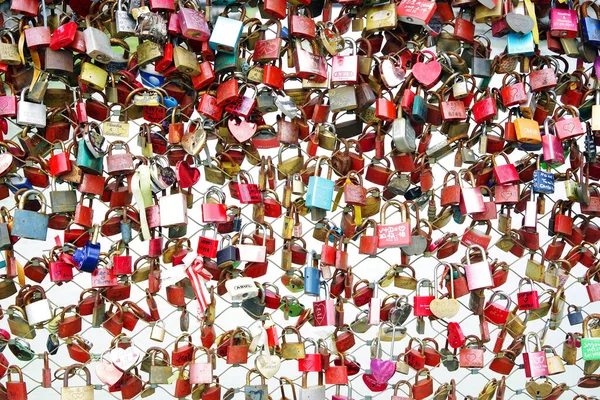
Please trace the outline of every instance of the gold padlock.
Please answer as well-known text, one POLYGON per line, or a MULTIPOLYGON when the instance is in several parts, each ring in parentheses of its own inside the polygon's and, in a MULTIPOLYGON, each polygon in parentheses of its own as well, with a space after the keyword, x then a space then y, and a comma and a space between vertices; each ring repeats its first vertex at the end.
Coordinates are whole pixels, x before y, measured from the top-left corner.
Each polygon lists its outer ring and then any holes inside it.
POLYGON ((285 359, 296 359, 296 360, 304 358, 306 357, 304 343, 302 342, 302 338, 297 328, 291 327, 287 327, 283 332, 281 350, 282 357, 285 359), (296 334, 298 341, 296 342, 286 342, 286 333, 291 332, 296 334))
POLYGON ((366 15, 366 32, 369 33, 381 30, 390 30, 395 29, 397 25, 396 4, 393 3, 368 8, 366 15))
POLYGON ((558 374, 565 372, 565 368, 561 357, 557 355, 556 351, 553 347, 549 346, 543 346, 547 353, 549 350, 553 355, 546 357, 548 367, 549 375, 553 375, 558 374))
POLYGON ((475 23, 484 23, 493 22, 501 19, 503 15, 503 1, 498 1, 495 7, 491 9, 486 7, 480 3, 477 4, 475 10, 475 23))
POLYGON ((520 335, 524 333, 526 329, 526 325, 519 315, 516 314, 518 309, 518 305, 509 314, 505 325, 506 329, 509 334, 513 339, 520 335))
POLYGON ((174 64, 177 70, 184 74, 191 76, 198 76, 200 73, 199 64, 195 54, 179 46, 173 47, 173 58, 174 64))
POLYGON ((93 89, 100 91, 104 91, 108 77, 108 73, 106 70, 88 62, 83 62, 81 68, 80 80, 85 84, 93 89))
POLYGON ((163 48, 158 44, 149 40, 147 40, 138 45, 137 50, 138 65, 143 66, 150 63, 158 60, 163 57, 163 48))
POLYGON ((580 56, 577 39, 573 38, 560 38, 560 42, 564 51, 566 56, 573 58, 576 58, 580 56))

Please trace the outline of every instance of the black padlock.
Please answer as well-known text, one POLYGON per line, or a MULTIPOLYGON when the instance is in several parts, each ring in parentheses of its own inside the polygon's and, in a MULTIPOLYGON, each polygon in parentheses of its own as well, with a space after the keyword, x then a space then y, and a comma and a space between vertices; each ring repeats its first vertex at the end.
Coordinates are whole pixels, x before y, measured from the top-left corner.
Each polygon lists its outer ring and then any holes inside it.
POLYGON ((239 249, 236 247, 231 245, 231 237, 225 234, 219 243, 219 249, 216 256, 218 268, 224 268, 228 267, 232 265, 237 261, 239 261, 239 249), (229 244, 226 248, 224 245, 225 240, 227 240, 229 244))

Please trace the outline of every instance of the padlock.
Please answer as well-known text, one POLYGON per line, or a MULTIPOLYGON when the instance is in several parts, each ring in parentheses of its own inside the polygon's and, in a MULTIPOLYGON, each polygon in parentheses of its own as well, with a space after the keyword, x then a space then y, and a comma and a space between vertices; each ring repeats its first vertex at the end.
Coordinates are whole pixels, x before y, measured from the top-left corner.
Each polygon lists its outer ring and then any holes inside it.
POLYGON ((485 306, 483 312, 486 320, 496 325, 503 325, 508 317, 509 312, 512 304, 511 299, 504 293, 499 291, 495 291, 490 298, 488 302, 485 306), (506 301, 506 305, 499 304, 494 302, 495 297, 500 297, 506 301))
POLYGON ((533 288, 533 282, 529 278, 525 277, 520 280, 519 285, 519 293, 517 293, 518 304, 519 310, 530 310, 540 308, 538 292, 533 288), (530 290, 524 291, 521 288, 522 284, 527 284, 528 282, 530 286, 530 290))
POLYGON ((19 202, 19 207, 15 212, 11 233, 14 236, 36 240, 46 240, 49 220, 49 216, 45 214, 46 210, 46 200, 42 193, 36 190, 27 190, 21 196, 19 202), (25 204, 30 196, 36 197, 41 204, 41 213, 25 210, 25 204))
POLYGON ((570 325, 573 326, 581 324, 583 321, 583 317, 582 312, 578 306, 571 304, 568 308, 568 313, 567 315, 570 325))
POLYGON ((52 317, 52 312, 50 306, 50 301, 46 297, 45 290, 39 286, 33 286, 25 295, 23 298, 23 304, 25 308, 25 312, 27 316, 27 320, 30 325, 37 325, 49 321, 52 317), (38 297, 40 298, 34 301, 34 297, 38 297))
POLYGON ((581 346, 583 358, 585 360, 600 360, 600 352, 598 348, 598 344, 600 343, 600 337, 594 336, 593 330, 589 328, 589 324, 590 320, 596 320, 596 321, 600 318, 600 314, 591 314, 584 319, 582 328, 583 336, 581 339, 581 346))
POLYGON ((380 222, 377 226, 378 244, 379 248, 395 247, 402 246, 407 246, 411 244, 412 240, 410 232, 410 220, 407 214, 406 206, 402 203, 393 200, 388 202, 381 208, 381 218, 380 222), (386 224, 386 214, 387 208, 392 205, 400 210, 401 216, 401 222, 396 224, 386 224))
POLYGON ((525 342, 525 351, 523 354, 523 360, 525 368, 525 374, 527 378, 535 378, 549 375, 547 360, 545 351, 542 348, 539 337, 536 333, 531 332, 526 335, 525 342), (533 338, 536 346, 533 350, 530 347, 530 337, 533 338))
POLYGON ((417 293, 414 298, 413 314, 418 317, 429 316, 434 315, 430 309, 430 303, 436 298, 433 294, 433 283, 426 279, 422 279, 417 282, 417 288, 416 286, 417 293), (421 295, 421 289, 428 286, 429 290, 429 295, 421 295))
POLYGON ((460 349, 459 359, 460 367, 465 368, 474 368, 476 369, 483 368, 484 364, 484 354, 485 350, 482 343, 480 338, 474 335, 467 335, 465 344, 460 349), (475 343, 476 347, 472 347, 475 343))
POLYGON ((23 374, 20 368, 16 365, 12 365, 7 368, 8 379, 6 385, 6 390, 7 398, 18 400, 25 400, 28 398, 27 393, 27 386, 23 379, 23 374), (18 375, 18 381, 12 381, 12 375, 15 371, 18 375))
POLYGON ((317 161, 317 165, 315 169, 314 175, 309 178, 308 186, 305 203, 309 207, 319 208, 325 210, 331 210, 333 202, 333 195, 334 183, 331 179, 331 174, 332 170, 331 165, 326 157, 320 157, 317 161), (324 162, 329 164, 327 178, 323 178, 319 176, 321 171, 321 164, 324 162))
POLYGON ((487 254, 484 248, 478 245, 468 246, 466 252, 467 264, 464 266, 469 290, 473 290, 492 287, 493 283, 492 275, 487 260, 487 254), (471 262, 471 258, 473 249, 477 251, 481 261, 474 263, 471 262))
POLYGON ((83 248, 75 251, 73 255, 73 259, 77 264, 77 268, 81 271, 92 273, 95 271, 98 266, 101 246, 98 242, 98 239, 100 228, 97 224, 93 226, 94 231, 91 240, 87 242, 83 248))

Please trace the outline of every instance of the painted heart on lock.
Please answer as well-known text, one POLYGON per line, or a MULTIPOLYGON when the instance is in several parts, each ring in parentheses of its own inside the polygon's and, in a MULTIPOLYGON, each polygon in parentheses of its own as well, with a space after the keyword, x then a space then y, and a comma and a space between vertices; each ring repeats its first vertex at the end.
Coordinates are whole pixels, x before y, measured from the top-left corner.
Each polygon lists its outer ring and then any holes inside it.
POLYGON ((256 132, 257 128, 257 124, 249 121, 243 118, 230 118, 228 121, 228 127, 233 137, 241 143, 246 141, 253 137, 256 132))
POLYGON ((465 358, 466 358, 467 361, 471 363, 476 360, 476 355, 472 353, 468 353, 465 358))
POLYGON ((281 360, 278 356, 274 355, 268 356, 261 354, 255 360, 255 366, 261 375, 268 379, 269 379, 275 376, 279 370, 281 365, 281 360))
POLYGON ((314 321, 316 326, 322 326, 326 321, 325 322, 326 316, 326 305, 321 303, 314 303, 313 306, 313 315, 314 321))
POLYGON ((570 133, 572 132, 575 126, 573 123, 567 123, 569 124, 565 124, 563 128, 570 133))
POLYGON ((371 359, 370 365, 371 373, 377 382, 382 384, 388 382, 393 376, 396 370, 396 366, 395 362, 389 360, 371 359))
POLYGON ((122 371, 126 371, 134 367, 138 362, 141 356, 141 354, 138 349, 133 346, 125 349, 118 347, 110 351, 110 355, 113 365, 122 371))

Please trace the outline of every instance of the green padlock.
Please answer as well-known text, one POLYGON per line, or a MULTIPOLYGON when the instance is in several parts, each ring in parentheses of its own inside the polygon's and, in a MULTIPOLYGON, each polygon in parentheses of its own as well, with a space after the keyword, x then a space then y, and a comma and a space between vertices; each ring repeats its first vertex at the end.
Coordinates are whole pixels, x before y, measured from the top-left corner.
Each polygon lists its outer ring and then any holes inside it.
POLYGON ((96 158, 89 150, 83 138, 78 141, 76 164, 85 172, 95 175, 101 175, 103 170, 103 157, 96 158))
POLYGON ((583 358, 585 360, 600 360, 600 337, 592 337, 590 330, 588 325, 591 319, 600 320, 600 314, 591 314, 584 319, 583 326, 583 336, 581 340, 581 346, 583 358))
POLYGON ((286 315, 290 317, 298 317, 305 309, 304 305, 299 302, 297 298, 290 296, 284 296, 281 300, 281 304, 279 308, 286 315), (287 312, 286 310, 287 307, 287 312))

